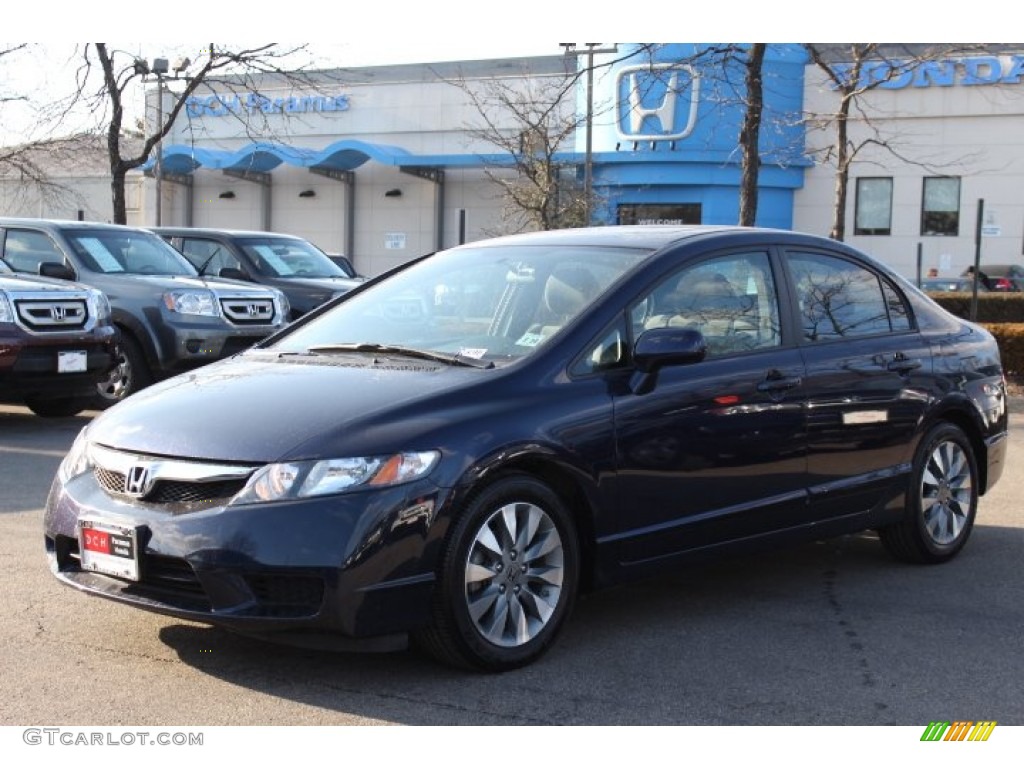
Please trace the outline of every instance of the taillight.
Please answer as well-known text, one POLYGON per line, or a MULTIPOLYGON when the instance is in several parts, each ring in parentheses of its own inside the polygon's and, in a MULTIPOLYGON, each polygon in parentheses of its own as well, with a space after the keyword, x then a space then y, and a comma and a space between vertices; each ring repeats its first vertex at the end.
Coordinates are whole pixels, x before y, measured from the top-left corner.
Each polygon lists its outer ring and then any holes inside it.
POLYGON ((1002 290, 1007 291, 1012 290, 1013 287, 1011 281, 1007 278, 996 278, 993 287, 996 290, 1002 290))

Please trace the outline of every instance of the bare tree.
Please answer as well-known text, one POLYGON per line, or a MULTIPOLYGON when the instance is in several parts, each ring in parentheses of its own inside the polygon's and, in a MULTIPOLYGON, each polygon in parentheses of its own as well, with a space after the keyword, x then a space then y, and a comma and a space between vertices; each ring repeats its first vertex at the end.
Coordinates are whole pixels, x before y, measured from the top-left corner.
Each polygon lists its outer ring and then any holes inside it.
POLYGON ((253 82, 257 76, 283 82, 303 80, 297 58, 305 52, 305 46, 286 47, 273 43, 234 48, 211 43, 196 54, 196 58, 177 80, 181 83, 180 90, 162 89, 170 98, 170 107, 160 110, 160 119, 149 125, 133 121, 126 108, 131 88, 137 88, 148 73, 148 67, 134 53, 109 47, 104 42, 81 45, 77 53, 78 62, 74 92, 59 104, 54 124, 59 125, 83 106, 99 120, 97 128, 105 134, 111 177, 111 192, 114 223, 127 222, 125 187, 127 173, 147 164, 163 137, 167 136, 190 98, 203 87, 220 82, 229 82, 235 87, 253 82), (141 141, 128 141, 134 133, 141 141))
POLYGON ((506 232, 559 229, 584 225, 586 206, 583 188, 576 177, 577 161, 567 154, 584 119, 576 113, 575 102, 576 73, 567 73, 563 76, 541 75, 520 80, 448 81, 463 91, 480 119, 466 128, 471 137, 495 148, 508 157, 508 162, 485 166, 484 175, 499 188, 504 203, 502 229, 506 232))
POLYGON ((767 46, 763 43, 754 43, 746 52, 743 63, 745 70, 745 109, 739 137, 739 143, 742 155, 741 166, 741 178, 739 202, 739 225, 744 226, 755 226, 758 203, 759 173, 761 164, 760 147, 760 134, 764 103, 763 98, 763 80, 762 69, 767 46))
POLYGON ((845 223, 850 171, 859 153, 872 145, 903 161, 931 169, 929 164, 906 156, 899 146, 895 136, 887 135, 864 99, 867 95, 893 81, 909 77, 926 63, 961 53, 980 50, 978 46, 950 44, 939 47, 888 45, 873 43, 857 43, 828 46, 806 43, 804 47, 814 65, 823 73, 830 88, 836 93, 837 101, 834 111, 827 114, 808 114, 805 121, 814 128, 835 130, 834 142, 822 148, 811 148, 810 153, 818 155, 818 161, 833 163, 835 170, 832 223, 829 236, 834 240, 844 241, 846 229, 845 223), (852 129, 855 124, 861 129, 855 133, 852 129))

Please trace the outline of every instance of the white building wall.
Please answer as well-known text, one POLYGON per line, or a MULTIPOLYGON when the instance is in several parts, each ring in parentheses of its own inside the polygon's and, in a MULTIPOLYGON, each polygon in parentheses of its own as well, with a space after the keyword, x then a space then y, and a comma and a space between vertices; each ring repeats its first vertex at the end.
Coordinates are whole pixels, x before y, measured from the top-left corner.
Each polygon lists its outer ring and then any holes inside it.
MULTIPOLYGON (((878 129, 878 137, 890 143, 895 152, 871 146, 860 153, 851 170, 846 211, 846 242, 876 256, 907 276, 915 276, 918 244, 922 245, 923 271, 935 266, 943 276, 960 274, 974 259, 978 199, 984 199, 986 237, 982 237, 982 263, 1021 263, 1024 246, 1024 126, 1024 84, 958 85, 949 86, 911 87, 891 90, 878 88, 860 101, 863 110, 878 129), (923 179, 928 176, 957 176, 961 178, 959 234, 955 236, 921 235, 923 179), (894 180, 891 235, 855 236, 856 181, 858 177, 890 177, 894 180)), ((794 229, 827 235, 831 224, 835 177, 834 167, 821 165, 807 170, 804 187, 795 195, 794 229)), ((830 114, 836 110, 837 95, 823 86, 815 68, 808 67, 804 101, 809 114, 830 114)), ((808 147, 824 146, 834 140, 833 129, 808 132, 808 147)), ((851 140, 856 143, 874 135, 861 120, 851 124, 851 140)))

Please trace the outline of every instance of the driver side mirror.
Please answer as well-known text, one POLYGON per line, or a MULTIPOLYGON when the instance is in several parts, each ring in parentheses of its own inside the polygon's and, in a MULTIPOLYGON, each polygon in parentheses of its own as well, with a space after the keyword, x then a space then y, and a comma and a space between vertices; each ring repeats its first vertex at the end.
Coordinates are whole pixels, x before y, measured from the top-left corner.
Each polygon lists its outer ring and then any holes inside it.
POLYGON ((72 281, 76 278, 75 272, 63 263, 45 261, 40 263, 38 269, 40 276, 72 281))
POLYGON ((634 344, 633 361, 638 372, 635 376, 632 388, 635 394, 645 394, 654 388, 659 370, 666 366, 687 365, 703 361, 707 352, 707 344, 701 332, 692 328, 668 328, 651 329, 642 333, 634 344))
POLYGON ((249 281, 250 279, 248 275, 242 270, 235 267, 224 267, 219 271, 218 275, 223 278, 245 281, 249 281))

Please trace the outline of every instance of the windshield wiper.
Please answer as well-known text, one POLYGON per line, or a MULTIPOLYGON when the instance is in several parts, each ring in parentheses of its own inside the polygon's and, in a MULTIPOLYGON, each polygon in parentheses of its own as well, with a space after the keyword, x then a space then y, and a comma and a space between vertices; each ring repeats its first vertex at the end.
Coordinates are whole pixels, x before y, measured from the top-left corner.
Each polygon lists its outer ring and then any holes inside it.
POLYGON ((354 344, 336 344, 310 347, 308 351, 314 353, 349 352, 368 352, 384 354, 394 354, 450 364, 483 369, 494 368, 494 362, 458 354, 452 354, 420 349, 398 345, 391 345, 372 343, 356 343, 354 344))

